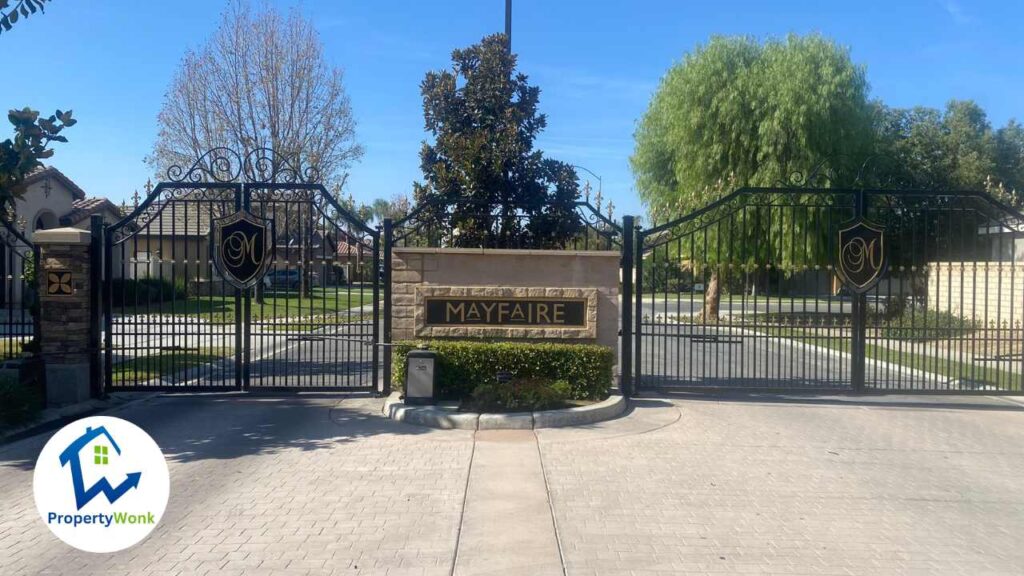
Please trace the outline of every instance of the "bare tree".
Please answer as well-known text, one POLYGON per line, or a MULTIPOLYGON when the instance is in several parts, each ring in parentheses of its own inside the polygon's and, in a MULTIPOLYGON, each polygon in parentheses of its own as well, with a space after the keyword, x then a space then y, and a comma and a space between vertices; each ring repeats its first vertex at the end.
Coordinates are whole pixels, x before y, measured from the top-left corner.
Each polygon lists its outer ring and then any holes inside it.
MULTIPOLYGON (((285 15, 265 3, 255 10, 246 0, 232 0, 223 14, 218 29, 200 49, 186 53, 169 87, 158 119, 159 135, 148 162, 161 174, 174 165, 186 167, 213 148, 224 147, 234 150, 243 158, 260 149, 271 149, 275 157, 288 159, 296 168, 315 167, 325 186, 340 189, 345 183, 348 168, 364 153, 355 138, 355 123, 340 69, 329 65, 324 59, 322 43, 311 22, 295 8, 285 15)), ((311 236, 315 231, 315 210, 292 210, 283 214, 266 214, 277 219, 279 229, 300 230, 311 236)), ((306 269, 310 257, 307 242, 300 242, 301 293, 308 296, 311 281, 306 269)), ((262 286, 257 286, 257 301, 263 302, 262 286)))
POLYGON ((219 27, 204 46, 185 55, 168 90, 158 120, 160 131, 149 161, 160 172, 174 164, 186 166, 213 147, 229 147, 244 156, 254 150, 265 147, 304 166, 315 166, 328 187, 344 182, 346 171, 364 152, 355 139, 355 122, 344 86, 342 70, 325 63, 321 41, 310 20, 293 8, 286 16, 267 4, 255 11, 246 0, 233 0, 224 12, 219 27))

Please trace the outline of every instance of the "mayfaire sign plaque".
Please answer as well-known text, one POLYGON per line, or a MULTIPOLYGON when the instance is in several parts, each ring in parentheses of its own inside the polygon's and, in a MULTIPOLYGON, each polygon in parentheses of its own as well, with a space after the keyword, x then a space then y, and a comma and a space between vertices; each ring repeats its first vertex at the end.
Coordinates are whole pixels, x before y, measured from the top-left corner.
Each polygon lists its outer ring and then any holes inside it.
POLYGON ((489 338, 583 340, 597 339, 597 288, 583 288, 505 287, 472 286, 427 286, 416 286, 414 294, 414 328, 416 337, 489 338))
POLYGON ((587 299, 511 298, 435 297, 425 298, 427 326, 540 326, 563 327, 585 327, 587 322, 587 299))

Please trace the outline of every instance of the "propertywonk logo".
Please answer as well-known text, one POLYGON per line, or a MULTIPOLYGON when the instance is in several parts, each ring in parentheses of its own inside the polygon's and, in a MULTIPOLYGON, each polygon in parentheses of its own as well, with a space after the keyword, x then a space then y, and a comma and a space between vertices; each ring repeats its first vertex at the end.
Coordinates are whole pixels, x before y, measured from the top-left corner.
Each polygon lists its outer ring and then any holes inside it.
POLYGON ((162 518, 169 495, 169 473, 163 454, 153 439, 139 427, 120 418, 98 416, 82 419, 65 426, 48 441, 37 460, 34 476, 34 492, 37 508, 43 520, 54 534, 64 542, 78 549, 91 552, 113 552, 127 548, 144 539, 162 518))

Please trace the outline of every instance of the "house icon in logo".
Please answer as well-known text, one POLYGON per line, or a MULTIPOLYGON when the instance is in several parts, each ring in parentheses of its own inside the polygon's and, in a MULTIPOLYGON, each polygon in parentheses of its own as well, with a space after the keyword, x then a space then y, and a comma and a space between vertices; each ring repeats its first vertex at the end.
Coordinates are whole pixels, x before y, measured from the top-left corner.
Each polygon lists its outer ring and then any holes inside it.
MULTIPOLYGON (((105 437, 117 455, 121 455, 121 450, 114 439, 103 425, 96 428, 87 427, 85 433, 73 441, 60 455, 59 459, 62 467, 70 466, 77 508, 81 509, 100 493, 104 493, 111 504, 115 502, 129 490, 138 486, 142 473, 138 472, 127 473, 126 478, 115 489, 104 476, 86 490, 82 473, 82 451, 95 439, 105 437)), ((92 454, 85 454, 86 458, 92 458, 93 465, 107 465, 109 461, 108 446, 96 444, 92 454)))

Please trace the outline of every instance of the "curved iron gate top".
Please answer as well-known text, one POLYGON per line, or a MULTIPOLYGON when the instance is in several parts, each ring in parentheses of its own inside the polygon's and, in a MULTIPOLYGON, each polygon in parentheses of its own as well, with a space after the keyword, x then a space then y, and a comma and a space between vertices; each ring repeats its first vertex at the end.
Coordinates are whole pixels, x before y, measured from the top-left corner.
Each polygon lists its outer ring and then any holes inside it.
POLYGON ((1024 380, 1024 265, 1024 215, 980 192, 815 188, 743 188, 681 218, 638 232, 635 253, 637 276, 635 307, 635 379, 638 389, 659 387, 877 391, 882 392, 1021 393, 1024 380))
POLYGON ((435 198, 414 207, 406 216, 392 222, 393 246, 493 248, 497 249, 618 250, 622 243, 622 227, 605 215, 587 199, 557 206, 544 202, 530 204, 501 202, 463 198, 455 200, 435 198), (536 232, 534 226, 545 226, 554 231, 549 235, 560 237, 565 240, 554 240, 536 232), (465 234, 465 223, 474 230, 472 234, 465 234))
POLYGON ((300 166, 267 150, 255 150, 243 156, 226 149, 214 149, 185 169, 174 165, 131 214, 105 229, 103 278, 105 383, 113 389, 232 389, 279 388, 373 390, 377 386, 380 357, 378 346, 380 233, 354 216, 322 186, 315 168, 300 166), (211 233, 215 221, 244 210, 269 224, 267 254, 271 260, 262 279, 250 288, 238 289, 223 276, 215 263, 211 233))

